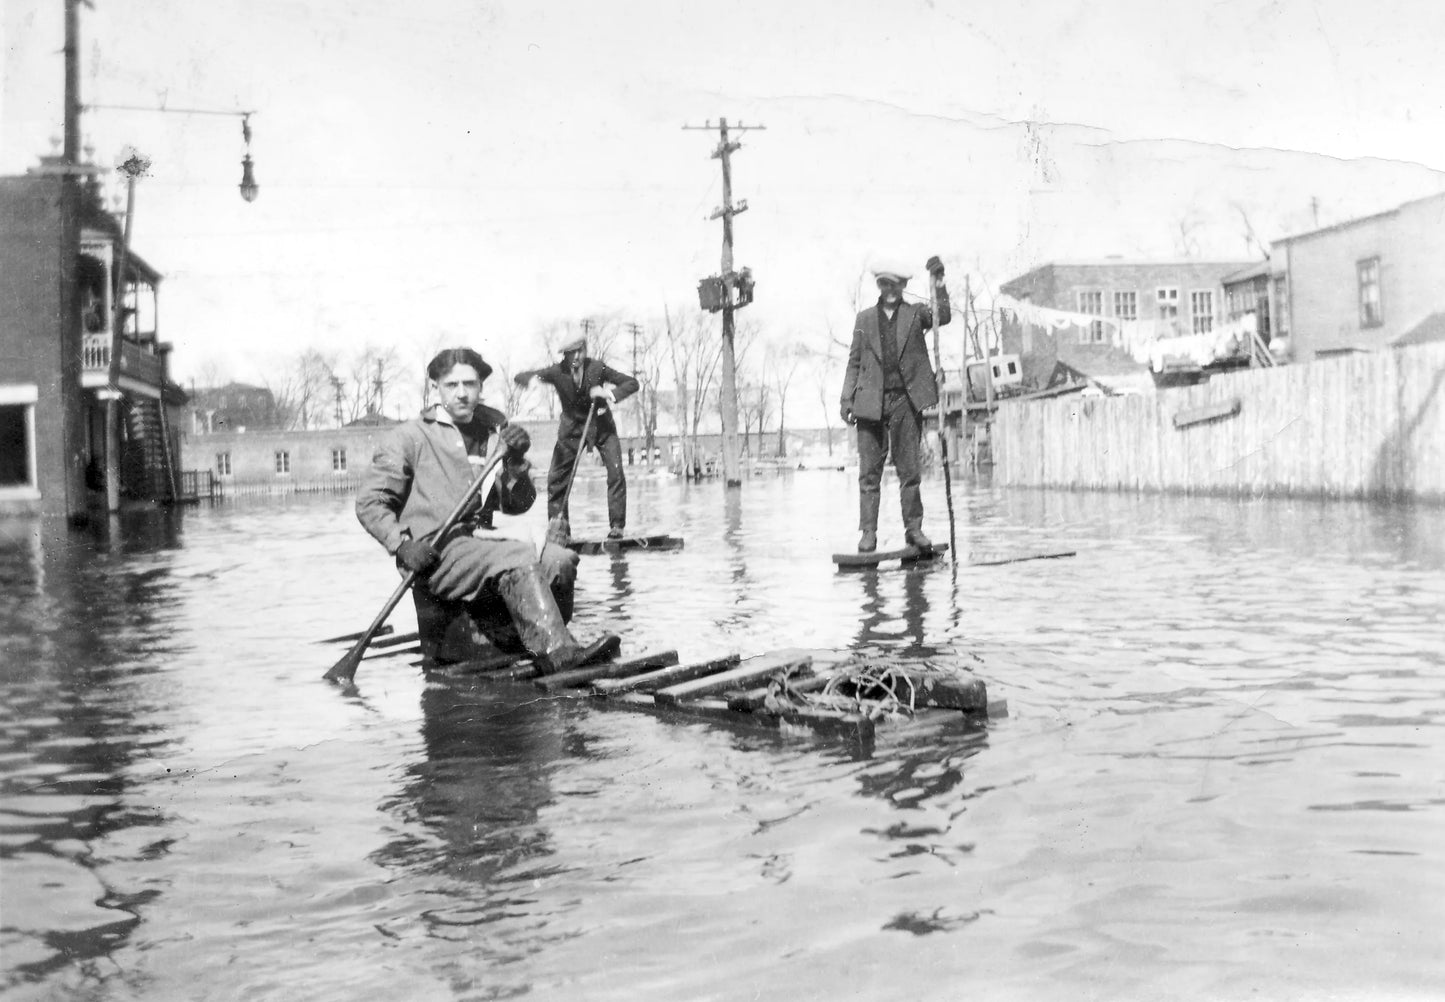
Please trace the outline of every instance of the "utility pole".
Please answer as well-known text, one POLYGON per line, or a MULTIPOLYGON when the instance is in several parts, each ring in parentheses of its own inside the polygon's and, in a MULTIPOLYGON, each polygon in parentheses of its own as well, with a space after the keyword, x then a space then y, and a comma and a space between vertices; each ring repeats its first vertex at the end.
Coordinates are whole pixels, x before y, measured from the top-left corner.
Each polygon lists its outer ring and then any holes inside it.
MULTIPOLYGON (((747 210, 746 199, 733 207, 731 196, 731 154, 741 148, 741 143, 729 140, 729 127, 726 118, 720 118, 718 126, 720 140, 711 157, 721 161, 723 184, 723 205, 708 218, 724 220, 721 260, 721 275, 714 279, 705 279, 699 291, 704 308, 712 310, 714 301, 722 313, 722 373, 721 395, 722 443, 725 486, 741 486, 737 423, 738 413, 734 311, 752 300, 753 283, 750 270, 745 268, 740 274, 733 271, 733 241, 732 218, 747 210), (715 282, 713 289, 704 288, 715 282)), ((748 126, 738 123, 734 131, 762 130, 765 126, 748 126)), ((712 124, 708 121, 703 127, 686 126, 682 128, 712 130, 712 124)))
POLYGON ((380 359, 376 359, 376 375, 373 382, 375 397, 375 412, 380 416, 383 412, 384 394, 383 361, 380 359))
MULTIPOLYGON (((68 458, 65 474, 67 516, 83 516, 86 506, 84 471, 84 412, 79 402, 81 375, 79 368, 81 353, 81 308, 78 277, 81 230, 80 216, 81 208, 80 121, 81 105, 79 53, 79 0, 66 0, 64 30, 64 78, 63 137, 60 218, 61 297, 60 302, 62 377, 61 405, 62 439, 68 458)), ((119 509, 119 425, 118 394, 113 394, 114 374, 100 394, 106 401, 106 467, 107 511, 119 509)))
POLYGON ((342 426, 343 416, 342 406, 343 402, 342 391, 343 384, 340 378, 332 375, 330 380, 334 389, 335 407, 335 419, 338 427, 342 426))

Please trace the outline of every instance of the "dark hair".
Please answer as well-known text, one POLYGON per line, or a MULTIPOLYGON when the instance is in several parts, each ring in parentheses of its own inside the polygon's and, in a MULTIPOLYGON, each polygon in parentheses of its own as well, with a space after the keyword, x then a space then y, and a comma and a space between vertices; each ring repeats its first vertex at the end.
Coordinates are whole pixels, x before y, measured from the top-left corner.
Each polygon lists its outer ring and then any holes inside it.
POLYGON ((462 347, 442 350, 428 363, 426 371, 428 378, 433 381, 438 381, 457 365, 467 365, 473 367, 477 372, 480 380, 485 380, 490 374, 492 370, 479 353, 469 348, 462 347))

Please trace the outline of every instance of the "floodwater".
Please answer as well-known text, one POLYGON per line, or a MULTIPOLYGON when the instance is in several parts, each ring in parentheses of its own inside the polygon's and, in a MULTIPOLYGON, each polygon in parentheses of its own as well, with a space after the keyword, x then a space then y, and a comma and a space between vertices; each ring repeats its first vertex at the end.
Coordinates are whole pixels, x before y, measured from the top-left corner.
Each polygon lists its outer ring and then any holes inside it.
MULTIPOLYGON (((30 521, 0 522, 0 956, 7 999, 126 999, 1039 1000, 1430 999, 1445 998, 1445 512, 1432 508, 1017 491, 954 483, 960 567, 837 573, 827 554, 856 544, 854 482, 840 470, 751 479, 740 491, 633 476, 633 527, 684 534, 684 551, 582 559, 577 632, 619 628, 630 652, 676 648, 684 659, 796 646, 898 651, 970 665, 1009 714, 978 724, 950 715, 882 729, 873 749, 614 707, 507 683, 428 682, 405 656, 365 661, 350 693, 320 679, 342 650, 315 640, 364 628, 398 579, 339 496, 260 499, 128 516, 110 530, 69 531, 30 521), (1077 556, 972 569, 967 563, 1063 550, 1077 556)), ((602 483, 589 475, 573 498, 580 530, 602 524, 602 483)), ((943 481, 925 483, 930 531, 948 538, 943 481)), ((900 538, 892 482, 885 481, 884 546, 900 538)), ((404 603, 396 628, 415 625, 404 603)))

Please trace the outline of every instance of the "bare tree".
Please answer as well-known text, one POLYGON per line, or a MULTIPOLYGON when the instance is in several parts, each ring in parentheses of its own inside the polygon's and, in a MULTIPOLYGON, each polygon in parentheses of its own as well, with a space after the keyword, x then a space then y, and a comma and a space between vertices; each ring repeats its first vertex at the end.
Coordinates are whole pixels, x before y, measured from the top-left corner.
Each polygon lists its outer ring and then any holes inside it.
POLYGON ((679 428, 684 431, 684 467, 688 476, 699 475, 702 469, 698 438, 701 421, 713 396, 712 389, 721 352, 721 339, 713 330, 710 316, 697 309, 682 311, 674 318, 671 308, 665 308, 665 319, 670 358, 672 362, 679 428))
POLYGON ((771 344, 768 347, 766 368, 771 387, 777 398, 778 422, 778 436, 776 454, 779 458, 787 458, 786 437, 786 405, 789 388, 803 360, 807 355, 801 344, 791 337, 785 345, 771 344))

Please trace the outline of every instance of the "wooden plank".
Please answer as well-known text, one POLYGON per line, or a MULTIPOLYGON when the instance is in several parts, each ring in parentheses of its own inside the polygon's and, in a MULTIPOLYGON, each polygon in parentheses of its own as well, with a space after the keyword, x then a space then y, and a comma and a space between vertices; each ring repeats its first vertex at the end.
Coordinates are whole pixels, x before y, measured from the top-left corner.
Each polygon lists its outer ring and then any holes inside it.
POLYGON ((915 562, 931 560, 947 552, 948 543, 936 543, 931 550, 925 551, 913 546, 907 546, 897 549, 867 553, 834 553, 832 559, 840 567, 872 567, 886 561, 897 560, 904 562, 915 562))
MULTIPOLYGON (((960 677, 952 678, 928 674, 915 674, 903 669, 896 669, 908 675, 914 684, 913 695, 915 708, 938 707, 969 712, 986 712, 988 708, 986 686, 981 679, 960 677)), ((908 693, 906 685, 894 688, 900 699, 906 699, 908 693)))
POLYGON ((822 710, 800 711, 765 715, 794 726, 802 726, 821 733, 853 739, 864 743, 873 741, 876 731, 874 719, 861 715, 822 710))
POLYGON ((675 665, 628 678, 610 679, 601 679, 592 684, 594 691, 601 695, 613 695, 626 692, 651 692, 664 686, 713 674, 737 665, 741 659, 739 654, 732 653, 722 657, 706 661, 675 665))
POLYGON ((1175 428, 1179 429, 1227 417, 1232 417, 1240 413, 1242 405, 1240 397, 1235 397, 1228 400, 1179 411, 1173 417, 1172 421, 1175 428))
POLYGON ((722 693, 791 667, 812 665, 812 656, 798 651, 780 651, 751 658, 734 668, 659 688, 654 693, 655 700, 661 705, 676 705, 682 701, 722 693))
POLYGON ((627 660, 617 660, 589 665, 549 675, 540 676, 533 681, 536 686, 546 692, 585 685, 596 680, 624 678, 675 665, 679 660, 676 650, 653 653, 627 660))
MULTIPOLYGON (((354 643, 362 637, 363 633, 359 632, 351 634, 327 638, 316 642, 318 643, 354 643)), ((388 624, 383 626, 377 630, 375 636, 379 637, 391 634, 394 630, 393 626, 388 624)))
POLYGON ((967 567, 980 567, 997 566, 1019 562, 1044 559, 1057 559, 1075 556, 1077 551, 1064 551, 1053 553, 1047 553, 988 561, 979 561, 967 563, 967 567))
POLYGON ((684 545, 684 538, 665 534, 630 536, 619 539, 587 540, 574 540, 568 544, 570 548, 582 555, 596 555, 602 553, 613 553, 636 550, 650 550, 664 552, 680 550, 684 545))
POLYGON ((488 656, 457 662, 434 665, 433 669, 450 674, 467 674, 484 673, 511 667, 524 660, 526 655, 499 652, 488 656))
POLYGON ((366 661, 402 655, 412 655, 421 653, 422 648, 418 645, 407 648, 390 648, 367 654, 361 659, 366 661))
MULTIPOLYGON (((738 712, 753 712, 762 708, 770 689, 767 685, 754 688, 733 690, 723 693, 730 708, 738 712)), ((793 691, 806 693, 821 690, 832 676, 832 672, 795 679, 792 684, 793 691)))

